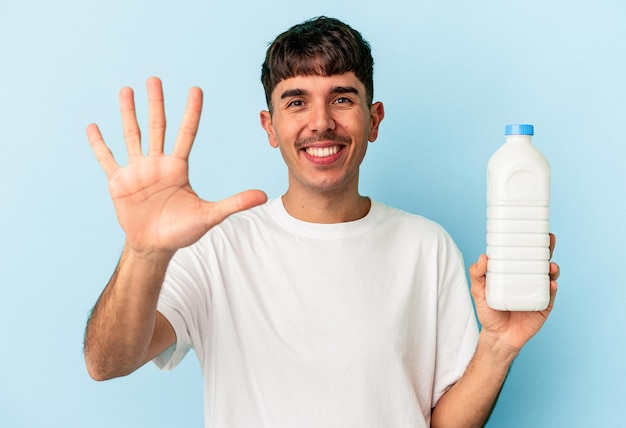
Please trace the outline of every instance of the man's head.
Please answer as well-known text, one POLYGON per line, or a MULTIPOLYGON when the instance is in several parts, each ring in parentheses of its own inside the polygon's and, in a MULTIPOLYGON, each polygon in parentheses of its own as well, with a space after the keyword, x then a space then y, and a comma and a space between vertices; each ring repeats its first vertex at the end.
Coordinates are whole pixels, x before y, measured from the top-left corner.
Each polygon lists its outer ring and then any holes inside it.
POLYGON ((324 17, 319 17, 294 26, 277 37, 268 49, 262 68, 261 80, 264 87, 266 99, 269 111, 273 112, 272 99, 272 92, 280 81, 297 76, 308 76, 312 75, 327 76, 353 72, 365 87, 367 100, 371 105, 373 97, 373 60, 368 42, 364 40, 360 33, 337 19, 324 17))

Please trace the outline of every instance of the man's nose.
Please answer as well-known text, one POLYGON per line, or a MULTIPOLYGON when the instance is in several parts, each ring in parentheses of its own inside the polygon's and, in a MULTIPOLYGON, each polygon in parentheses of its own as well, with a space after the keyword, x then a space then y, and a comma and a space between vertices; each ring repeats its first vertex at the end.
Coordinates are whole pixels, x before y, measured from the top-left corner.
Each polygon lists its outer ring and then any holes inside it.
POLYGON ((325 105, 316 106, 311 110, 311 114, 309 120, 309 125, 310 131, 315 132, 324 132, 335 129, 336 124, 331 112, 329 106, 325 105))

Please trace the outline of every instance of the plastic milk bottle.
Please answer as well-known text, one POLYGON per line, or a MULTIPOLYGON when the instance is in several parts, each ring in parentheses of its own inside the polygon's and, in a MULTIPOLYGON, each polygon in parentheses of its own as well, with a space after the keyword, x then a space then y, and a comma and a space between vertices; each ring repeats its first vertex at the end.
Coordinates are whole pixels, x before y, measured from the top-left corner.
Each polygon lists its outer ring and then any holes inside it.
POLYGON ((493 155, 489 161, 487 171, 487 248, 488 264, 486 278, 486 297, 488 305, 493 309, 512 311, 534 311, 546 309, 550 299, 549 258, 549 212, 550 190, 550 168, 547 160, 531 141, 534 131, 533 125, 515 124, 505 126, 506 141, 493 155))

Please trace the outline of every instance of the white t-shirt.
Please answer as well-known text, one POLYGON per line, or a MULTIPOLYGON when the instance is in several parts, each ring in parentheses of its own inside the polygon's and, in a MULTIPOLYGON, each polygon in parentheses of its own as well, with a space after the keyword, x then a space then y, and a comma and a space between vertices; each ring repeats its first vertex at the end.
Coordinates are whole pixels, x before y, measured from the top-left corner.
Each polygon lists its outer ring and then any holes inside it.
POLYGON ((357 221, 335 224, 315 224, 297 220, 287 213, 280 199, 232 216, 191 246, 178 251, 169 266, 157 308, 174 327, 178 342, 154 360, 158 366, 167 370, 177 365, 191 348, 195 350, 204 374, 205 427, 428 427, 431 411, 444 392, 460 378, 475 350, 478 333, 461 256, 448 234, 438 225, 426 219, 374 202, 367 216, 357 221))

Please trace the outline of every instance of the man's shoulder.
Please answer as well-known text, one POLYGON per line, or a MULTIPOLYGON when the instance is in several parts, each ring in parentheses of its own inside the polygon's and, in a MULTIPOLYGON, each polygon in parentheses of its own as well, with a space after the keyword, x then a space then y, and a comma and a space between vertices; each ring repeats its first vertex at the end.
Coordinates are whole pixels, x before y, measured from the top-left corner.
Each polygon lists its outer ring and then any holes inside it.
POLYGON ((403 241, 404 239, 407 243, 417 241, 430 244, 440 248, 457 247, 453 239, 446 229, 436 221, 419 214, 413 213, 403 209, 390 206, 377 202, 372 204, 381 212, 380 221, 383 233, 391 239, 403 241))

